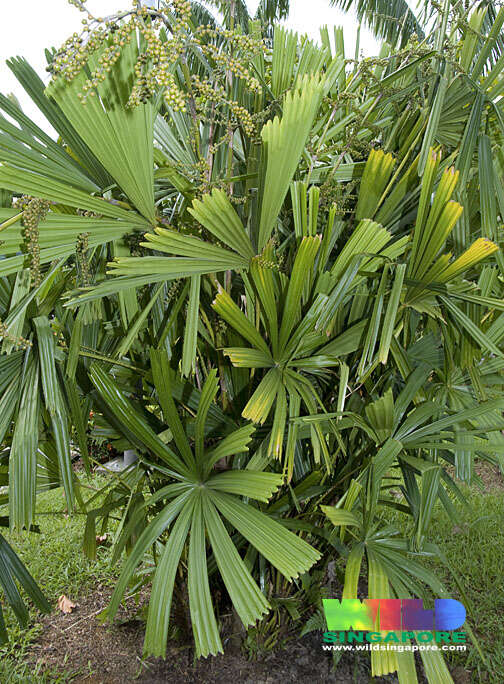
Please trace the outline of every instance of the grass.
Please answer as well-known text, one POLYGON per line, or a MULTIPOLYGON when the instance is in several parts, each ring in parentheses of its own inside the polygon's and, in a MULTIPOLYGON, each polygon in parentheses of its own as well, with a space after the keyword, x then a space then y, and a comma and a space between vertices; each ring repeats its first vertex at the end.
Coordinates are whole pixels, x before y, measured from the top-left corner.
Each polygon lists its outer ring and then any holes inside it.
MULTIPOLYGON (((4 529, 0 530, 3 535, 22 559, 50 602, 55 606, 58 598, 62 594, 74 599, 92 589, 97 583, 113 585, 116 575, 109 566, 110 550, 103 546, 98 547, 96 561, 87 560, 82 550, 82 545, 85 517, 78 514, 71 516, 65 515, 65 501, 62 489, 55 489, 39 495, 37 501, 37 522, 41 533, 12 533, 4 529)), ((23 631, 19 626, 8 608, 4 613, 10 637, 9 643, 0 648, 0 682, 4 684, 12 682, 30 683, 49 682, 54 683, 70 681, 70 674, 43 671, 25 662, 30 644, 34 641, 43 629, 37 611, 31 611, 31 626, 23 631)), ((90 484, 98 489, 104 481, 96 476, 90 484)))
MULTIPOLYGON (((469 621, 479 641, 487 662, 483 664, 472 645, 465 654, 449 655, 452 666, 472 671, 472 682, 504 683, 504 587, 501 582, 504 553, 504 491, 481 494, 473 489, 466 492, 471 506, 471 512, 461 512, 460 522, 455 527, 440 506, 436 508, 432 521, 431 536, 445 552, 465 590, 467 602, 459 595, 452 576, 440 562, 434 559, 430 561, 431 567, 452 591, 454 598, 459 598, 467 605, 469 621)), ((62 490, 53 490, 40 496, 38 502, 38 521, 42 533, 12 534, 2 529, 2 532, 24 561, 50 601, 55 605, 59 595, 64 594, 74 599, 93 589, 97 582, 114 585, 116 574, 109 566, 110 553, 108 547, 98 547, 97 561, 88 561, 82 551, 84 516, 78 515, 68 517, 63 514, 65 504, 62 490)), ((43 671, 26 662, 30 645, 42 631, 40 616, 33 611, 31 627, 21 631, 8 609, 6 615, 11 638, 9 643, 0 649, 0 682, 49 683, 69 682, 76 673, 43 671)), ((92 484, 98 488, 103 480, 95 478, 92 484)))
MULTIPOLYGON (((466 605, 467 621, 477 639, 487 663, 483 663, 468 634, 467 640, 468 648, 465 653, 444 653, 451 667, 459 669, 454 678, 455 683, 464 682, 502 684, 504 680, 504 586, 502 582, 502 567, 504 556, 504 489, 481 492, 477 487, 468 488, 462 484, 461 488, 470 507, 466 510, 456 504, 461 516, 455 525, 438 501, 434 510, 428 534, 429 540, 435 541, 449 562, 449 569, 438 559, 424 559, 423 564, 430 569, 449 591, 453 597, 466 605), (456 578, 462 588, 464 595, 458 589, 456 578)), ((412 533, 408 518, 388 510, 386 518, 400 528, 406 538, 412 533)))
MULTIPOLYGON (((504 682, 504 587, 502 581, 502 567, 504 556, 504 491, 495 491, 491 493, 480 493, 474 490, 467 493, 472 511, 461 515, 460 523, 456 527, 439 507, 436 511, 430 535, 445 552, 453 570, 466 592, 468 621, 477 637, 487 663, 486 667, 482 662, 475 648, 470 647, 466 654, 451 657, 453 662, 473 672, 472 682, 488 681, 497 684, 504 682)), ((453 579, 440 562, 432 562, 433 568, 449 588, 454 586, 453 579)), ((454 588, 453 595, 466 603, 454 588)))

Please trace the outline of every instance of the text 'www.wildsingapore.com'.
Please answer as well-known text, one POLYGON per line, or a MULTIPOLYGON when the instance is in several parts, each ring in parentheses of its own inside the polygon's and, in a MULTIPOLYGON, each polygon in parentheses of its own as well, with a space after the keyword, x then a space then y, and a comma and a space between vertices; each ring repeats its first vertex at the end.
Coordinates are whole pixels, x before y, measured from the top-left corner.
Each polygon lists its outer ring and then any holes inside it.
POLYGON ((380 651, 409 652, 442 651, 452 651, 463 652, 467 650, 467 644, 463 643, 437 644, 413 644, 409 643, 405 644, 395 643, 323 643, 322 648, 326 651, 349 651, 372 652, 380 651))

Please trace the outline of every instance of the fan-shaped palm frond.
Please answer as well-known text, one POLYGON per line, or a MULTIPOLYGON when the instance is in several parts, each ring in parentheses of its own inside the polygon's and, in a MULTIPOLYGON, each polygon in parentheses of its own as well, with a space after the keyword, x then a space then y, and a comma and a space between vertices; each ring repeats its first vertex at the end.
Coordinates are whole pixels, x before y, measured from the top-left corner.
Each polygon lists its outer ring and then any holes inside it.
POLYGON ((358 20, 364 22, 378 38, 384 39, 389 45, 402 47, 408 41, 412 34, 416 34, 421 41, 425 36, 424 30, 418 19, 405 0, 331 0, 331 4, 339 7, 345 11, 352 9, 356 12, 358 20))

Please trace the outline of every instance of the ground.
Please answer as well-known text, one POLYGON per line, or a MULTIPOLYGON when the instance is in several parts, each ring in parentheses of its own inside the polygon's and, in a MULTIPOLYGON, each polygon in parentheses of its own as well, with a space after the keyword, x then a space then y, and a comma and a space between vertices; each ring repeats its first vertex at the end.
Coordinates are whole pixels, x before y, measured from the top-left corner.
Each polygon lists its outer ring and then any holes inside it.
MULTIPOLYGON (((225 684, 238 681, 242 684, 265 684, 299 682, 303 684, 322 682, 343 684, 368 681, 368 664, 362 661, 341 663, 336 672, 332 670, 332 660, 320 651, 320 640, 317 634, 294 641, 288 649, 265 655, 258 659, 251 660, 241 653, 194 661, 191 645, 173 645, 168 651, 166 660, 152 659, 142 660, 143 623, 136 619, 137 607, 133 606, 131 611, 123 611, 113 626, 100 624, 95 612, 106 606, 111 591, 101 586, 79 603, 79 611, 70 616, 56 613, 43 619, 44 631, 29 651, 29 655, 38 665, 55 672, 71 664, 76 682, 99 682, 105 684, 120 684, 134 680, 142 683, 167 682, 171 684, 225 684)), ((396 678, 389 678, 381 681, 396 682, 396 678)))
MULTIPOLYGON (((78 605, 70 615, 54 610, 49 616, 33 615, 32 627, 22 631, 10 620, 11 642, 0 650, 0 682, 94 682, 106 684, 120 684, 124 682, 217 683, 267 684, 334 682, 339 684, 371 682, 368 659, 358 654, 346 654, 334 669, 331 657, 320 650, 320 633, 290 639, 285 649, 272 652, 226 652, 225 656, 196 661, 190 643, 170 642, 166 660, 142 658, 143 624, 142 602, 131 598, 112 624, 102 622, 99 615, 109 601, 117 571, 109 567, 109 549, 106 543, 98 548, 97 562, 88 562, 81 551, 83 517, 63 515, 64 499, 61 491, 55 489, 39 498, 41 535, 32 534, 9 536, 9 540, 16 548, 53 603, 63 593, 78 605)), ((455 683, 484 682, 499 684, 504 681, 504 593, 501 564, 504 553, 504 480, 496 468, 485 465, 476 469, 483 483, 483 492, 475 488, 468 492, 471 508, 463 514, 455 526, 439 508, 435 513, 433 535, 445 549, 451 565, 465 591, 463 599, 450 572, 437 561, 431 562, 453 592, 453 596, 468 604, 471 621, 487 661, 484 665, 473 647, 465 657, 455 656, 449 663, 455 683)), ((397 682, 395 676, 373 682, 397 682)))

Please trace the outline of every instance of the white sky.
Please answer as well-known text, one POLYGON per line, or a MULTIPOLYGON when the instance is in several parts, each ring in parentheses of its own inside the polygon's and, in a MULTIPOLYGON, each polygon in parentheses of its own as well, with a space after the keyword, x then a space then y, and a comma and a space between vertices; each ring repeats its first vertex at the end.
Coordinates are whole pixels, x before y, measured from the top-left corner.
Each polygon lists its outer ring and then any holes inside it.
MULTIPOLYGON (((1 0, 0 13, 0 91, 4 94, 14 93, 20 102, 26 114, 47 130, 47 123, 5 64, 6 59, 13 56, 24 56, 44 80, 48 81, 49 76, 45 70, 46 64, 44 47, 59 47, 70 34, 80 29, 83 14, 65 0, 1 0)), ((314 39, 319 40, 319 27, 325 25, 331 27, 335 25, 344 27, 345 43, 348 57, 353 57, 357 25, 357 21, 352 13, 344 14, 339 10, 329 6, 329 0, 291 0, 291 13, 285 25, 301 33, 306 33, 314 39)), ((108 15, 131 6, 130 0, 88 0, 87 7, 96 16, 108 15)), ((361 51, 367 55, 377 54, 378 49, 377 42, 364 27, 361 31, 361 51)), ((259 0, 247 0, 251 11, 255 12, 259 0)))

